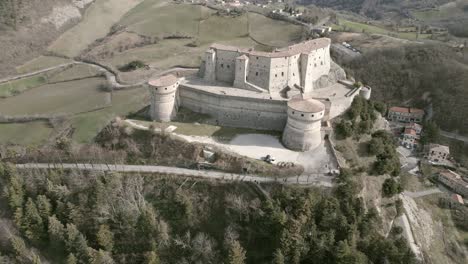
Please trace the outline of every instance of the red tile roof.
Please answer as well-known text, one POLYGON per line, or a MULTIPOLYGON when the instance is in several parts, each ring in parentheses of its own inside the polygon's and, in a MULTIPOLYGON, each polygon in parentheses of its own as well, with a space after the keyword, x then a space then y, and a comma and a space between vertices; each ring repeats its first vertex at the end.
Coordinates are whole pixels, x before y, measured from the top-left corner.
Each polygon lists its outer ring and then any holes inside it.
POLYGON ((415 108, 401 107, 392 107, 388 110, 393 112, 408 113, 424 113, 424 110, 415 108))

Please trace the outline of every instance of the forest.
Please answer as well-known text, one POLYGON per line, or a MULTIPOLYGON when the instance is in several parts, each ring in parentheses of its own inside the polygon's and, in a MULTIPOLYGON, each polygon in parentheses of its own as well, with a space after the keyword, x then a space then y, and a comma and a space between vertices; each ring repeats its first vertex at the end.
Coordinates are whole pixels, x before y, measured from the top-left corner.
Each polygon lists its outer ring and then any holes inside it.
POLYGON ((174 175, 122 174, 99 172, 60 170, 16 170, 12 165, 4 163, 0 165, 0 183, 3 189, 0 204, 5 209, 3 217, 11 218, 15 230, 0 234, 0 263, 41 263, 46 260, 53 263, 172 263, 176 264, 195 263, 224 263, 228 264, 259 263, 417 263, 404 238, 395 231, 386 239, 380 232, 380 217, 374 208, 365 208, 362 199, 358 198, 359 184, 356 177, 358 172, 344 170, 338 178, 336 187, 329 190, 276 185, 257 185, 252 183, 230 182, 225 183, 178 177, 174 175))

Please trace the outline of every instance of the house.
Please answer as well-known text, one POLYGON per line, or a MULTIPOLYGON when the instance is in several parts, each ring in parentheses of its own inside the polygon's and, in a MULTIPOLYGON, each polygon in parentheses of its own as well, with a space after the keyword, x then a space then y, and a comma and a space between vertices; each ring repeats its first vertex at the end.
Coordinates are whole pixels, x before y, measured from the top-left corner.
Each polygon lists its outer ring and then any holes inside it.
POLYGON ((407 123, 414 122, 419 123, 423 121, 424 114, 424 110, 415 108, 405 107, 391 107, 388 112, 388 119, 391 121, 402 122, 407 123))
POLYGON ((405 127, 405 129, 411 129, 415 131, 417 135, 421 135, 421 134, 423 127, 422 125, 421 125, 413 122, 408 124, 405 127))
POLYGON ((438 181, 439 181, 448 187, 453 191, 465 197, 468 197, 468 182, 463 179, 459 174, 453 171, 449 170, 444 170, 438 174, 438 181))
POLYGON ((450 155, 450 151, 448 146, 436 144, 430 144, 427 151, 426 158, 430 161, 435 162, 442 163, 448 160, 450 155))
POLYGON ((405 128, 404 132, 402 133, 400 138, 399 140, 401 145, 409 149, 413 149, 417 148, 419 144, 420 136, 415 129, 411 128, 405 128))

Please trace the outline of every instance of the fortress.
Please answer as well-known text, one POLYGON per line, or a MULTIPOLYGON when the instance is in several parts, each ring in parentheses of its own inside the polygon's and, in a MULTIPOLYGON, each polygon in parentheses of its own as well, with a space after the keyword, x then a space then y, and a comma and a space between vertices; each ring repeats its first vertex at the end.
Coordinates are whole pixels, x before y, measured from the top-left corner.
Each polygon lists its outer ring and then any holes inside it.
MULTIPOLYGON (((164 122, 170 121, 175 117, 180 106, 198 113, 208 114, 210 118, 207 122, 223 126, 283 131, 282 141, 285 146, 293 150, 304 151, 313 149, 320 145, 326 132, 322 124, 344 112, 350 105, 354 96, 362 92, 361 87, 355 88, 347 81, 344 71, 330 59, 330 38, 321 38, 304 42, 270 52, 266 52, 214 44, 205 52, 198 75, 179 79, 173 75, 166 75, 149 81, 148 86, 151 96, 151 101, 149 113, 151 119, 164 122)), ((366 93, 370 96, 370 90, 366 93)))

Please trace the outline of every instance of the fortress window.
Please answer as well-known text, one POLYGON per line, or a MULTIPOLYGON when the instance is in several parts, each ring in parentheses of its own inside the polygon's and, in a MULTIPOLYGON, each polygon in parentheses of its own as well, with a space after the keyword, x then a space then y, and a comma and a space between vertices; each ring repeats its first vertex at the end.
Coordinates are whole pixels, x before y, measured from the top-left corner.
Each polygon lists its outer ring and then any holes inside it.
POLYGON ((258 60, 259 58, 257 55, 256 59, 258 60))
POLYGON ((164 89, 167 90, 167 87, 164 89))
POLYGON ((284 76, 284 72, 282 72, 281 75, 284 76))
POLYGON ((293 73, 293 76, 295 76, 295 73, 293 73))
POLYGON ((230 65, 227 65, 228 70, 230 67, 230 65))
POLYGON ((321 65, 323 65, 323 61, 322 60, 321 65))
POLYGON ((224 64, 221 64, 221 68, 225 67, 224 66, 224 64))
POLYGON ((315 62, 314 66, 317 67, 317 64, 315 62))
POLYGON ((304 117, 304 114, 301 114, 301 117, 304 117))
POLYGON ((292 111, 292 114, 295 114, 295 111, 292 111))
POLYGON ((275 77, 277 77, 277 74, 275 74, 275 77))
POLYGON ((314 117, 314 114, 312 114, 311 117, 314 117))
POLYGON ((258 72, 256 72, 256 76, 258 76, 258 72))

